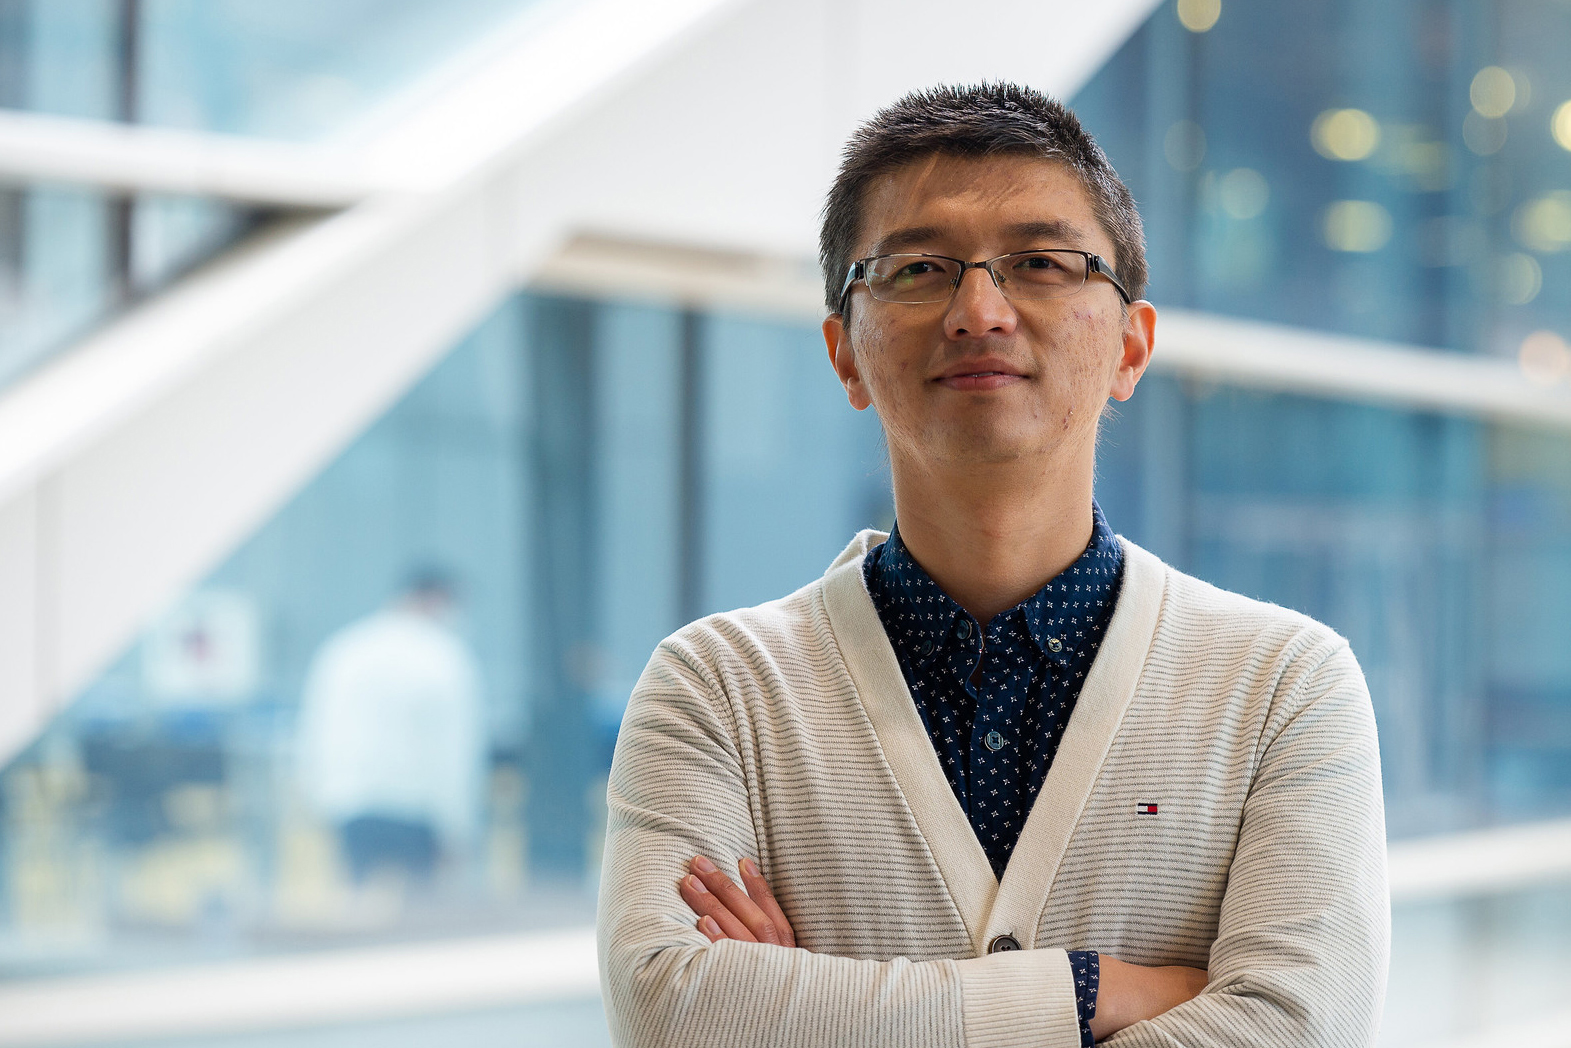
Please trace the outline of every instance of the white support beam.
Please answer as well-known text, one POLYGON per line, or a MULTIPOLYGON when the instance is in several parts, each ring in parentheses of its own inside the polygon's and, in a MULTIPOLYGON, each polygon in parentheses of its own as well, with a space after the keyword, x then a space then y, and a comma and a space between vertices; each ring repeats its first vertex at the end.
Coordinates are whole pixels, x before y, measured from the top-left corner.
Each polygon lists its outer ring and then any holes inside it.
POLYGON ((1513 360, 1427 348, 1176 310, 1162 310, 1157 326, 1158 346, 1152 365, 1220 382, 1418 409, 1477 416, 1501 422, 1571 429, 1571 386, 1564 382, 1548 386, 1532 383, 1513 360))
POLYGON ((1498 894, 1548 883, 1571 880, 1571 818, 1394 842, 1388 848, 1388 868, 1393 903, 1401 904, 1476 895, 1498 894))
POLYGON ((94 186, 111 191, 193 195, 269 207, 337 209, 363 200, 379 188, 360 174, 354 158, 334 150, 257 139, 55 116, 0 109, 0 182, 16 185, 65 182, 94 186))
MULTIPOLYGON (((1505 423, 1571 430, 1571 383, 1533 384, 1513 360, 1453 352, 1161 307, 1152 368, 1193 378, 1272 391, 1331 397, 1394 407, 1466 415, 1505 423)), ((541 265, 535 278, 542 287, 593 296, 640 296, 701 307, 761 311, 816 324, 824 316, 823 287, 815 262, 807 256, 793 258, 706 249, 689 244, 660 244, 605 235, 581 235, 541 265)))

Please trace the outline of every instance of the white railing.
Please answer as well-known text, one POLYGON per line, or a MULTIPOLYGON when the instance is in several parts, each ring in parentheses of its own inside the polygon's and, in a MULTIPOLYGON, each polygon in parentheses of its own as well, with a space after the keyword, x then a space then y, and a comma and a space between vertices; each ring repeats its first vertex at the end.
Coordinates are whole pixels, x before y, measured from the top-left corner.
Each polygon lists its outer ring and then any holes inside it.
MULTIPOLYGON (((139 972, 16 981, 0 987, 0 1047, 81 1045, 170 1036, 216 1035, 388 1019, 595 998, 599 992, 593 928, 575 928, 558 931, 248 959, 139 972)), ((1392 843, 1388 852, 1394 905, 1501 894, 1571 879, 1571 819, 1392 843)), ((1571 1048, 1571 1012, 1463 1039, 1441 1048, 1481 1048, 1525 1044, 1548 1048, 1571 1048)))
POLYGON ((64 1046, 181 1036, 234 1034, 592 998, 599 994, 593 929, 578 928, 552 932, 357 949, 221 962, 143 972, 22 981, 0 986, 0 1046, 64 1046))

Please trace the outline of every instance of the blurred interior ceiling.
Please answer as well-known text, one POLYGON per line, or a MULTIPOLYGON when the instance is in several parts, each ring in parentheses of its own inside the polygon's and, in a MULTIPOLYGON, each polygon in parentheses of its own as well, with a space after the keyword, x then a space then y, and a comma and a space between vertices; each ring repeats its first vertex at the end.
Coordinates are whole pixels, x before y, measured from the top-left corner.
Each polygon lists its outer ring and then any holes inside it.
POLYGON ((812 259, 820 201, 846 134, 862 118, 909 89, 944 81, 1019 79, 1061 96, 1071 95, 1148 15, 1155 0, 1113 0, 1088 6, 993 0, 984 19, 935 0, 909 0, 897 20, 872 0, 585 0, 533 10, 479 52, 457 56, 397 118, 319 148, 7 113, 0 120, 0 180, 56 180, 138 190, 186 193, 293 208, 296 212, 0 392, 0 758, 26 744, 48 717, 131 641, 140 626, 208 570, 387 407, 506 292, 534 277, 579 231, 606 231, 641 243, 687 245, 712 257, 812 259))

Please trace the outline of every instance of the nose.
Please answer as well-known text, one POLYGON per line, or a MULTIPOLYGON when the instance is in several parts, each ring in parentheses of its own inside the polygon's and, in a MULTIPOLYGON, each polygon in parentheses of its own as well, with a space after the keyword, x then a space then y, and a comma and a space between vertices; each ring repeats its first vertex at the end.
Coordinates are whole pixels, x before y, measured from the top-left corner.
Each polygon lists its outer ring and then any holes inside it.
POLYGON ((993 334, 1012 334, 1018 317, 1010 302, 1002 295, 991 274, 986 268, 971 269, 963 275, 945 316, 945 330, 948 337, 954 339, 993 334))

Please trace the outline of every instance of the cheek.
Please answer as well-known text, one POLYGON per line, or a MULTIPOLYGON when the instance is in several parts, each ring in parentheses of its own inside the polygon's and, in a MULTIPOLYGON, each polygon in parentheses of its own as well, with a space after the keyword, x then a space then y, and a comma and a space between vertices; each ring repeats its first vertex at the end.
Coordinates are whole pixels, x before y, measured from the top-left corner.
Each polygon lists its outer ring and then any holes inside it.
POLYGON ((853 341, 863 377, 875 399, 881 400, 889 397, 910 374, 916 366, 916 362, 907 355, 889 352, 888 347, 900 345, 902 336, 898 327, 884 318, 867 317, 853 325, 853 341))

